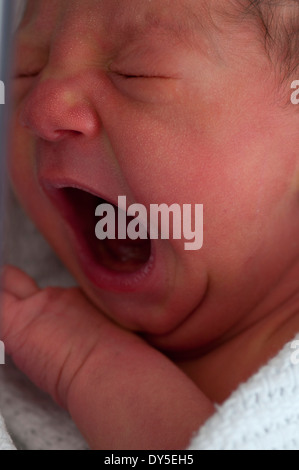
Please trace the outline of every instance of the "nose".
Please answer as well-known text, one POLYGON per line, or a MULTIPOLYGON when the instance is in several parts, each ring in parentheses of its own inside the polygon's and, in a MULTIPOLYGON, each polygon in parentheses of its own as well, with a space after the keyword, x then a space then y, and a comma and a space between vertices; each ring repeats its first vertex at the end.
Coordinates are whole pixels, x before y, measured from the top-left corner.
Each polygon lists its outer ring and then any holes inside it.
POLYGON ((100 119, 95 106, 93 106, 92 98, 88 96, 83 77, 78 77, 55 78, 49 77, 39 81, 26 98, 20 116, 21 125, 33 133, 34 135, 47 141, 57 142, 71 136, 79 135, 92 138, 98 134, 101 127, 100 119))

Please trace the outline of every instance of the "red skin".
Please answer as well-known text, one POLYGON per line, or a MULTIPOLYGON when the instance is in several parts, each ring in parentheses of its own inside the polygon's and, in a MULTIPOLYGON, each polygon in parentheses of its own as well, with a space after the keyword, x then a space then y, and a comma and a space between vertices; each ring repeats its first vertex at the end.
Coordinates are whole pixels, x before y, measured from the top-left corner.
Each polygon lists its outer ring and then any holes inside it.
POLYGON ((113 324, 92 305, 79 288, 67 289, 52 288, 41 291, 30 277, 15 268, 9 267, 5 270, 3 282, 3 314, 1 320, 1 329, 7 351, 19 367, 41 388, 50 394, 56 402, 67 409, 92 449, 185 449, 192 435, 214 411, 212 404, 186 375, 163 355, 135 335, 113 324))
MULTIPOLYGON (((127 349, 144 348, 129 365, 137 369, 127 376, 129 390, 137 382, 139 368, 149 370, 161 362, 162 375, 156 379, 179 385, 171 390, 181 395, 178 416, 173 412, 174 430, 185 412, 187 429, 181 442, 173 441, 174 448, 189 440, 196 416, 198 428, 212 411, 199 389, 212 401, 222 401, 299 330, 298 310, 299 246, 295 241, 299 239, 299 206, 298 112, 289 104, 288 87, 278 89, 278 78, 259 40, 257 28, 250 22, 235 22, 229 29, 222 16, 213 16, 218 28, 208 25, 209 36, 198 32, 198 47, 191 48, 182 40, 174 44, 168 33, 145 34, 141 22, 141 36, 121 35, 121 28, 128 20, 133 21, 133 30, 149 10, 172 21, 188 14, 184 6, 206 19, 201 9, 207 2, 184 0, 158 1, 128 0, 126 9, 120 10, 117 0, 51 0, 30 0, 28 13, 19 34, 15 87, 15 107, 10 172, 18 196, 30 216, 76 278, 86 298, 77 291, 68 291, 59 296, 60 310, 65 302, 75 305, 78 316, 97 309, 112 330, 133 344, 127 349), (41 188, 41 180, 55 181, 59 179, 93 187, 108 199, 126 194, 129 204, 137 202, 148 207, 153 203, 204 204, 204 248, 196 253, 184 251, 184 240, 157 241, 156 249, 164 269, 162 278, 128 295, 94 288, 81 268, 76 251, 70 242, 65 222, 41 188), (185 375, 162 354, 153 350, 149 344, 163 351, 185 371, 185 375), (188 390, 195 399, 189 410, 188 390), (77 305, 78 294, 82 300, 82 312, 77 305), (147 343, 131 332, 141 332, 147 343), (195 392, 189 377, 200 387, 195 392), (121 74, 135 76, 126 80, 121 74)), ((104 429, 93 431, 92 424, 104 401, 92 397, 97 387, 79 373, 71 404, 81 418, 73 417, 94 447, 109 434, 104 429), (91 413, 80 402, 82 395, 90 397, 91 413)), ((5 285, 7 292, 6 308, 27 313, 47 311, 47 317, 57 310, 57 299, 45 292, 26 292, 26 301, 19 300, 17 291, 23 285, 33 284, 24 276, 11 271, 5 285)), ((41 385, 52 394, 66 353, 64 345, 72 335, 71 319, 63 309, 63 341, 56 335, 51 336, 59 359, 52 364, 54 382, 47 378, 41 385)), ((32 352, 32 336, 29 329, 18 362, 39 383, 45 369, 25 355, 32 352)), ((12 332, 18 325, 17 315, 3 313, 5 338, 14 357, 19 349, 12 332)), ((34 337, 40 348, 39 354, 48 358, 50 335, 45 338, 42 331, 34 337)), ((155 395, 160 417, 169 393, 155 395)), ((119 389, 116 373, 108 381, 110 394, 119 389)), ((99 368, 93 352, 94 361, 87 361, 91 378, 99 368)), ((151 436, 167 446, 153 424, 148 429, 151 436)), ((139 409, 143 409, 148 398, 147 387, 140 395, 139 409)), ((80 330, 76 344, 79 352, 86 337, 80 330)), ((222 2, 210 0, 211 12, 218 10, 222 2)), ((86 315, 86 328, 93 331, 93 319, 86 315)), ((135 436, 129 436, 124 445, 131 446, 135 436)))

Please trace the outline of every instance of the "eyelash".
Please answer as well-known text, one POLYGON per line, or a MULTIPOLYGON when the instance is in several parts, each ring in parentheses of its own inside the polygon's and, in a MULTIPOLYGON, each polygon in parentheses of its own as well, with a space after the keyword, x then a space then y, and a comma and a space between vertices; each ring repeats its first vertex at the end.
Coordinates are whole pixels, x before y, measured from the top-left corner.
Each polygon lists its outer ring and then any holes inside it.
MULTIPOLYGON (((165 77, 145 75, 129 75, 120 73, 116 73, 116 75, 126 80, 135 79, 146 79, 161 78, 165 78, 165 77)), ((40 72, 38 71, 34 72, 24 73, 16 74, 15 77, 17 79, 24 79, 36 77, 40 72)))
POLYGON ((122 78, 127 79, 125 80, 134 79, 144 79, 165 78, 165 77, 158 76, 144 75, 130 75, 119 73, 115 73, 122 78))
POLYGON ((27 79, 36 77, 41 72, 37 71, 32 71, 34 72, 20 73, 15 74, 14 78, 17 79, 27 79))
POLYGON ((19 74, 21 75, 18 75, 14 78, 17 79, 30 79, 35 77, 37 75, 33 74, 35 75, 31 74, 33 75, 29 74, 31 75, 19 74))

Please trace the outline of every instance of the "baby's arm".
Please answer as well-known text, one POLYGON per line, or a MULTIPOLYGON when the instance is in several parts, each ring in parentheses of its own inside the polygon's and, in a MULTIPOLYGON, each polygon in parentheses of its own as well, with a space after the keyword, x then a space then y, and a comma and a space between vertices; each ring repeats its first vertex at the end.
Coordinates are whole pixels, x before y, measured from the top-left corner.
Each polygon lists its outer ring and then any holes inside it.
POLYGON ((113 324, 90 303, 79 289, 61 289, 55 288, 40 290, 32 279, 18 269, 7 267, 3 277, 3 306, 1 318, 1 338, 18 367, 34 382, 68 410, 92 449, 183 449, 187 447, 193 434, 214 412, 213 406, 189 378, 182 373, 172 362, 137 336, 113 324))

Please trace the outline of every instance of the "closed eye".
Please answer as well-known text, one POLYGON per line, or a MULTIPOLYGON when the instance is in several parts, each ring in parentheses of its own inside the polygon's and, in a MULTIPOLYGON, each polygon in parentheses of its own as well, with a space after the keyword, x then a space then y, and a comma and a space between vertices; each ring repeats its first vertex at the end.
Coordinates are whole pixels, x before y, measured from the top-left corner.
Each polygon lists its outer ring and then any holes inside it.
POLYGON ((139 101, 145 103, 164 103, 171 102, 176 94, 177 81, 172 77, 164 75, 160 75, 155 72, 151 74, 125 73, 121 71, 112 71, 110 74, 111 80, 118 91, 127 97, 135 101, 139 101))
POLYGON ((35 71, 30 71, 26 72, 21 71, 19 72, 17 71, 14 76, 15 79, 19 79, 32 78, 37 76, 40 72, 39 70, 35 71))
POLYGON ((168 77, 153 75, 132 75, 126 74, 118 73, 116 74, 122 78, 127 79, 164 79, 168 78, 168 77))

